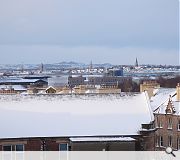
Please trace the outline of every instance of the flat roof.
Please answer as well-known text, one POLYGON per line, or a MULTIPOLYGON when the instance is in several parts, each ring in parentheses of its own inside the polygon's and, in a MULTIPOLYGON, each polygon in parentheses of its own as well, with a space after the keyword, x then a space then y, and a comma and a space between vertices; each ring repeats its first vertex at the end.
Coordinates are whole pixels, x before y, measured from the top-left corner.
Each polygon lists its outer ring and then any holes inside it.
POLYGON ((122 141, 126 142, 129 141, 127 142, 134 141, 135 141, 135 139, 130 137, 79 137, 75 138, 71 138, 69 139, 73 142, 99 142, 99 141, 103 142, 112 141, 110 142, 114 141, 112 142, 117 141, 121 141, 122 143, 122 141))
POLYGON ((138 135, 141 128, 141 124, 150 123, 153 119, 151 110, 146 98, 145 92, 140 94, 136 94, 128 95, 124 94, 112 95, 41 95, 37 96, 23 95, 1 95, 0 98, 0 125, 1 127, 0 138, 7 138, 30 137, 58 137, 87 136, 102 136, 125 135, 138 135))
POLYGON ((21 78, 17 79, 0 79, 0 83, 34 83, 38 81, 42 81, 47 82, 46 80, 42 79, 24 79, 21 78))

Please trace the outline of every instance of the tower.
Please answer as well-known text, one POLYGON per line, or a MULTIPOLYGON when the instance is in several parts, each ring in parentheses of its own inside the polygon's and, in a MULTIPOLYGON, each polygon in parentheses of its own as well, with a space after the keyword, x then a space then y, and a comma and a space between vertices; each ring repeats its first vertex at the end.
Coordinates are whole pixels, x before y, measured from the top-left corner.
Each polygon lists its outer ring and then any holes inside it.
POLYGON ((44 66, 43 63, 41 63, 40 68, 40 72, 41 74, 44 70, 44 66))
POLYGON ((89 67, 88 71, 89 69, 89 73, 92 73, 93 65, 91 60, 89 67))
POLYGON ((136 56, 135 67, 138 67, 138 61, 136 56))
POLYGON ((90 66, 90 70, 92 70, 93 66, 92 62, 91 60, 90 66))
POLYGON ((21 67, 21 71, 23 74, 24 70, 24 66, 22 62, 21 67))

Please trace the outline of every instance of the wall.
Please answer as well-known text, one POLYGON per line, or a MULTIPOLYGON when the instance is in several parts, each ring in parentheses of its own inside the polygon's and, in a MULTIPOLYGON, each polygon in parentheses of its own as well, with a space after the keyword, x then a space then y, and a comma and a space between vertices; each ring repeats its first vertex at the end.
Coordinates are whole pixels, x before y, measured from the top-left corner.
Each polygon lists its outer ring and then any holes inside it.
POLYGON ((176 115, 169 114, 165 115, 167 114, 155 114, 156 124, 156 129, 157 129, 155 133, 155 138, 156 138, 161 135, 162 137, 163 135, 163 147, 157 147, 155 143, 155 150, 164 150, 168 145, 168 136, 172 136, 172 146, 174 149, 178 149, 177 146, 177 139, 180 138, 180 130, 178 130, 178 121, 180 120, 180 116, 176 115), (171 118, 172 120, 172 129, 168 129, 168 119, 171 118), (159 122, 157 121, 161 121, 162 125, 162 126, 161 128, 158 124, 159 122))
POLYGON ((135 151, 136 147, 135 149, 135 141, 133 142, 80 142, 82 143, 74 142, 72 145, 72 150, 75 151, 102 151, 104 149, 107 151, 135 151))
POLYGON ((43 150, 48 151, 59 151, 59 144, 62 143, 68 143, 69 145, 69 149, 75 151, 102 151, 103 149, 113 151, 135 151, 136 149, 136 141, 126 142, 80 142, 82 143, 74 142, 70 142, 68 138, 23 138, 25 139, 21 138, 20 139, 16 139, 0 140, 0 151, 2 151, 2 146, 5 145, 11 145, 24 144, 25 151, 39 151, 43 150), (43 142, 44 140, 44 144, 43 142))

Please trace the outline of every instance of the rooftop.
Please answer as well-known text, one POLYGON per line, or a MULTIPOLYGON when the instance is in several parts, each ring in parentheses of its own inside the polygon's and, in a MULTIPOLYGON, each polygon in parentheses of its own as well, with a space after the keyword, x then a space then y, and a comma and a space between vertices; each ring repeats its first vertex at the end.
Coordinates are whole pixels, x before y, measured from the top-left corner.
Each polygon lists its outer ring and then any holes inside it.
MULTIPOLYGON (((175 110, 174 116, 175 115, 176 115, 180 116, 180 101, 176 101, 176 95, 172 97, 172 104, 175 110)), ((164 101, 165 102, 161 104, 155 111, 155 113, 164 114, 166 114, 166 111, 165 111, 168 104, 169 98, 168 98, 164 101)))
POLYGON ((170 95, 172 96, 176 94, 176 88, 158 88, 160 89, 155 89, 155 93, 154 91, 155 94, 152 98, 151 96, 150 103, 151 101, 151 106, 153 111, 159 107, 159 106, 163 104, 167 101, 168 101, 168 99, 170 95))
POLYGON ((18 78, 14 79, 16 78, 12 79, 6 78, 8 79, 4 78, 2 79, 0 79, 0 83, 34 83, 39 81, 43 81, 46 82, 46 80, 38 79, 28 79, 18 78))
POLYGON ((171 97, 172 103, 174 107, 176 112, 175 111, 175 115, 180 115, 180 101, 175 100, 177 99, 176 90, 176 88, 159 88, 161 89, 157 89, 155 96, 151 97, 150 103, 152 107, 152 110, 156 113, 163 114, 167 113, 165 112, 169 99, 170 95, 171 97))
POLYGON ((141 128, 141 124, 150 123, 153 119, 152 113, 145 93, 139 94, 133 94, 129 95, 125 94, 113 95, 65 95, 67 96, 59 95, 54 96, 46 95, 33 96, 23 95, 0 95, 0 114, 1 112, 0 121, 1 130, 0 134, 0 138, 10 138, 29 137, 70 136, 104 136, 127 135, 138 135, 141 128))
POLYGON ((69 139, 73 142, 95 142, 99 141, 97 142, 101 141, 105 142, 109 141, 113 142, 111 141, 135 141, 135 139, 130 137, 76 137, 78 138, 74 137, 76 138, 71 138, 69 139))
POLYGON ((6 90, 11 89, 13 89, 17 91, 26 91, 27 90, 24 86, 20 85, 0 85, 0 91, 2 89, 6 90))

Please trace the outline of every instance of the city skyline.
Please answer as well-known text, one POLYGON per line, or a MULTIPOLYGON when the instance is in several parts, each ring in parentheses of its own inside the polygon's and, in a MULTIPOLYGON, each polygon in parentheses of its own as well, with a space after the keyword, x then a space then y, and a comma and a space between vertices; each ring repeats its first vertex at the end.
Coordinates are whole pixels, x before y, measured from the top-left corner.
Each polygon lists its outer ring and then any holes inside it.
POLYGON ((116 65, 121 64, 134 65, 136 56, 140 64, 146 64, 179 65, 179 10, 179 2, 174 0, 173 1, 165 0, 154 0, 150 1, 146 0, 126 0, 121 1, 117 0, 95 1, 88 2, 81 0, 74 1, 72 0, 65 1, 53 0, 52 1, 44 0, 34 1, 36 0, 27 1, 19 0, 13 1, 1 0, 0 5, 0 64, 21 64, 56 63, 64 61, 74 61, 88 64, 91 60, 95 63, 110 63, 116 65))

